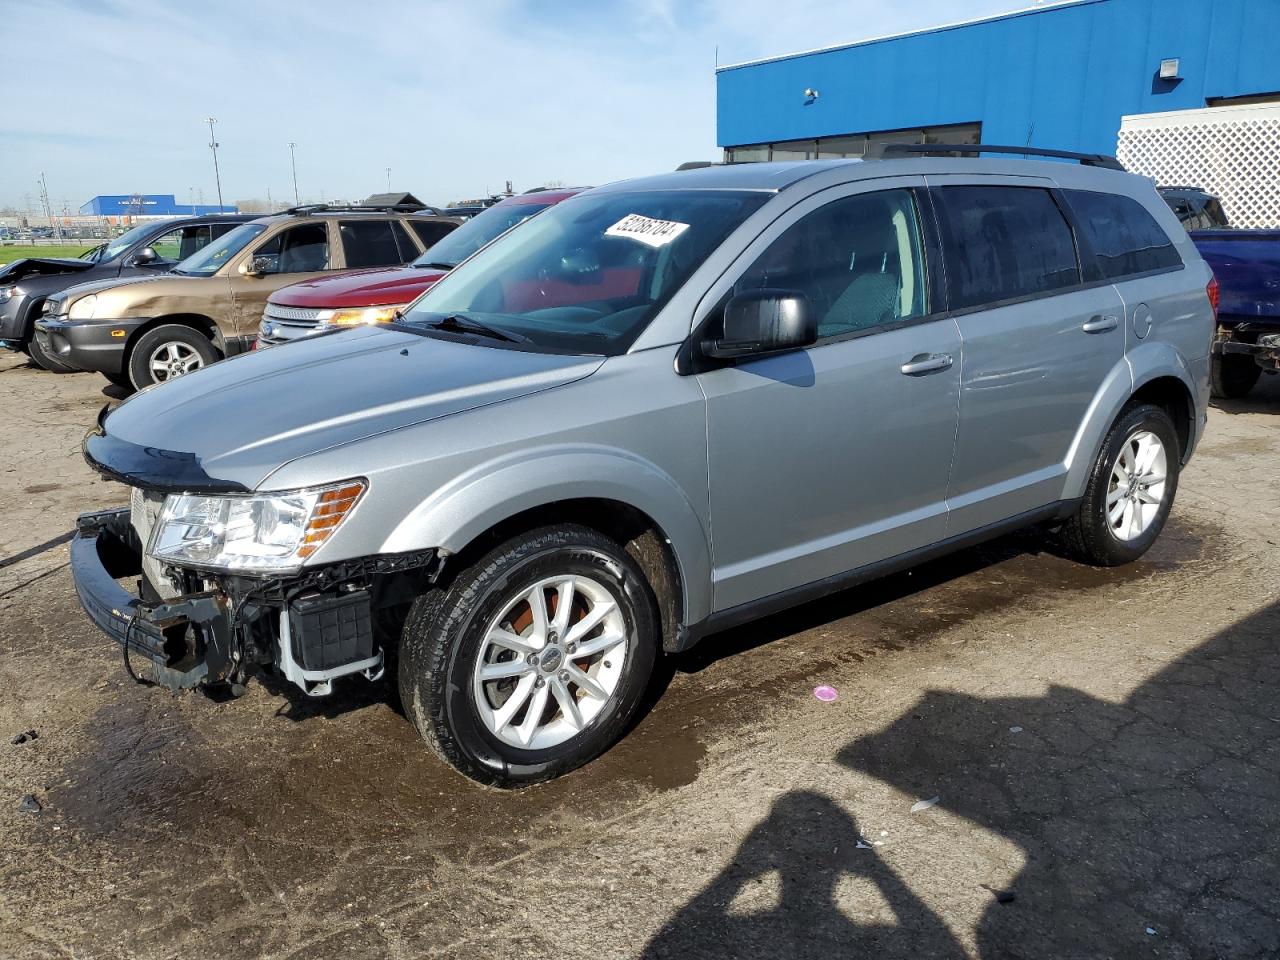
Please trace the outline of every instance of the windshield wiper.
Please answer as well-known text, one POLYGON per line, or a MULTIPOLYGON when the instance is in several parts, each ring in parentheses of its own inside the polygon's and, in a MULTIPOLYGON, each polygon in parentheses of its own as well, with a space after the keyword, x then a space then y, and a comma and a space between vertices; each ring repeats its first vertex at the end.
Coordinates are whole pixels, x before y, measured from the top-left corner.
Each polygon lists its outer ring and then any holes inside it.
POLYGON ((452 270, 456 264, 444 262, 416 262, 412 264, 415 268, 426 269, 435 269, 452 270))
POLYGON ((452 332, 471 333, 513 343, 521 343, 528 342, 529 338, 523 335, 501 330, 470 317, 462 314, 454 314, 435 321, 428 321, 423 324, 433 329, 438 329, 452 332))

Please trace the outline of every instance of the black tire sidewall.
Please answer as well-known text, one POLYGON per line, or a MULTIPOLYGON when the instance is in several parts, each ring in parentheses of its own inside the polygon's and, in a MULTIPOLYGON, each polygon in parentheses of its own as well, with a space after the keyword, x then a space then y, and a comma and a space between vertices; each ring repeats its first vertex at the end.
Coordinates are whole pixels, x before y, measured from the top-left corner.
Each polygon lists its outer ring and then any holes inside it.
POLYGON ((1116 565, 1131 562, 1145 554, 1162 532, 1173 505, 1177 490, 1181 463, 1181 449, 1174 424, 1165 411, 1152 405, 1142 405, 1129 410, 1114 426, 1096 463, 1084 506, 1087 511, 1088 521, 1093 528, 1091 537, 1105 563, 1116 565), (1134 540, 1124 541, 1116 537, 1110 526, 1106 502, 1112 468, 1123 447, 1135 433, 1141 430, 1148 431, 1158 436, 1165 448, 1167 465, 1165 493, 1158 514, 1146 531, 1134 540))
POLYGON ((205 367, 218 360, 218 353, 212 342, 201 332, 185 325, 169 323, 148 330, 130 347, 128 355, 125 359, 124 370, 133 386, 140 390, 157 382, 151 376, 148 363, 149 356, 159 346, 167 342, 179 342, 191 347, 202 357, 205 367))
POLYGON ((459 578, 443 600, 431 643, 448 646, 443 659, 444 669, 428 678, 429 716, 447 728, 437 732, 437 740, 451 744, 445 756, 469 776, 497 786, 519 786, 553 778, 594 759, 625 732, 643 697, 651 677, 659 641, 659 621, 653 594, 638 567, 617 544, 587 528, 536 531, 491 553, 459 578), (604 710, 573 738, 553 748, 526 751, 501 741, 486 728, 473 700, 472 675, 487 625, 513 598, 539 580, 565 574, 587 575, 605 587, 619 604, 632 637, 627 664, 618 691, 604 710))
POLYGON ((1240 399, 1247 395, 1257 383, 1261 375, 1261 369, 1251 356, 1238 354, 1218 354, 1211 359, 1211 384, 1213 397, 1224 399, 1240 399))

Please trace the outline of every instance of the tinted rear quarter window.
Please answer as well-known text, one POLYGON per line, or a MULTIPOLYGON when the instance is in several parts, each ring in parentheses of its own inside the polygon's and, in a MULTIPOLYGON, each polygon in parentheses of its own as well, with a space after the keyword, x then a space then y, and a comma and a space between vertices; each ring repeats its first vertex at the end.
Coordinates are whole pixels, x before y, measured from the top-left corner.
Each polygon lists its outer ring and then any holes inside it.
POLYGON ((1043 188, 996 186, 948 186, 939 189, 951 309, 963 309, 1051 292, 1080 283, 1080 274, 1073 234, 1051 194, 1043 188))
POLYGON ((1065 194, 1096 254, 1099 267, 1106 280, 1181 266, 1181 259, 1170 239, 1154 218, 1139 202, 1127 196, 1069 189, 1065 194))
POLYGON ((420 221, 411 221, 412 227, 425 247, 429 249, 434 244, 455 229, 456 224, 444 222, 420 221))

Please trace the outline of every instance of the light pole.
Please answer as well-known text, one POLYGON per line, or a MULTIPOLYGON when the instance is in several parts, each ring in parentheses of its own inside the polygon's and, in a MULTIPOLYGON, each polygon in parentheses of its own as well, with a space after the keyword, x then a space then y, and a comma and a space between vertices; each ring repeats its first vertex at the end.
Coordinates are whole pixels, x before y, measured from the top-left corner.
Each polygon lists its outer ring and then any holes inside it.
POLYGON ((296 161, 295 150, 297 143, 290 141, 288 144, 291 154, 291 163, 293 178, 293 182, 295 197, 295 206, 300 205, 297 183, 296 172, 296 161))
POLYGON ((385 168, 386 173, 387 191, 390 192, 390 176, 391 170, 390 166, 385 168))
POLYGON ((214 133, 214 125, 217 121, 215 117, 210 116, 205 119, 210 127, 211 140, 209 144, 212 150, 215 169, 215 178, 217 187, 218 201, 220 212, 223 204, 220 182, 220 173, 218 165, 217 152, 218 145, 214 133))

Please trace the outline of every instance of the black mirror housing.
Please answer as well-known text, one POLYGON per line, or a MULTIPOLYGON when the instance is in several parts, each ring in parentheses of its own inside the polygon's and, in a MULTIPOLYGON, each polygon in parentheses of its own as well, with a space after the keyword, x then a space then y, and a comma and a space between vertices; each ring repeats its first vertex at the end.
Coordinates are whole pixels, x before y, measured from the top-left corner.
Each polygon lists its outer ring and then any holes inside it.
POLYGON ((811 345, 817 340, 816 316, 807 295, 799 291, 764 288, 745 292, 732 297, 725 309, 722 337, 702 344, 703 352, 716 359, 728 359, 788 351, 811 345))
POLYGON ((133 264, 137 266, 145 266, 153 263, 159 260, 159 256, 153 247, 149 246, 144 246, 135 253, 133 257, 133 264))

